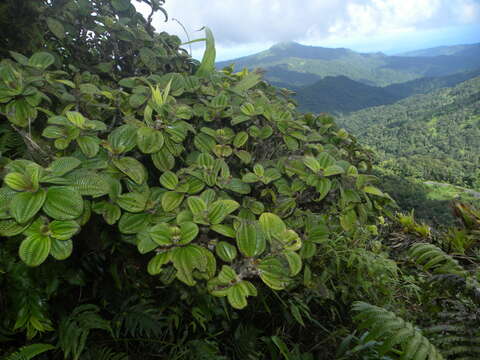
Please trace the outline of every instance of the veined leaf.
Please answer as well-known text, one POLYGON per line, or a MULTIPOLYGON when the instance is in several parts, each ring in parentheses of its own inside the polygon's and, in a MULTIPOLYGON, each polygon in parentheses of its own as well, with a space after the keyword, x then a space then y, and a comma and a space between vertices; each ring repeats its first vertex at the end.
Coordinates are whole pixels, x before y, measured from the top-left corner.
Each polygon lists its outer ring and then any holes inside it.
POLYGON ((51 243, 50 254, 53 257, 57 260, 64 260, 68 258, 72 253, 73 249, 73 244, 72 240, 61 241, 56 239, 51 239, 51 243))
POLYGON ((50 252, 51 246, 51 239, 47 236, 38 235, 32 235, 24 239, 20 245, 19 250, 19 255, 23 262, 29 266, 37 266, 44 262, 48 256, 50 252))
POLYGON ((236 232, 236 237, 237 245, 239 249, 242 254, 248 257, 252 257, 257 256, 261 254, 265 251, 266 243, 265 238, 263 232, 258 223, 251 223, 246 221, 242 221, 236 232))
POLYGON ((46 199, 47 195, 44 189, 41 189, 35 193, 25 192, 16 194, 10 203, 10 213, 15 219, 18 223, 23 224, 27 222, 34 217, 43 206, 46 199))
POLYGON ((161 268, 164 264, 168 263, 171 259, 170 254, 169 252, 164 252, 158 254, 150 260, 149 264, 148 265, 147 270, 150 275, 156 275, 160 273, 162 269, 161 268))
POLYGON ((114 165, 122 172, 135 182, 140 185, 144 183, 147 177, 146 171, 143 165, 137 160, 131 157, 124 157, 112 160, 114 165))
POLYGON ((226 262, 231 262, 236 258, 237 254, 237 250, 235 246, 225 241, 221 241, 216 245, 215 250, 216 253, 219 258, 226 262))
POLYGON ((53 238, 60 240, 68 240, 73 236, 80 230, 80 226, 76 221, 70 220, 65 221, 53 220, 49 225, 49 229, 53 238))
POLYGON ((175 210, 183 201, 185 195, 182 193, 177 192, 173 191, 169 191, 165 193, 164 193, 162 197, 161 204, 162 202, 162 208, 167 212, 169 212, 175 210))
POLYGON ((45 202, 43 206, 43 211, 49 216, 57 220, 72 220, 78 218, 83 212, 84 206, 82 196, 73 187, 60 186, 56 187, 51 187, 48 189, 45 202))

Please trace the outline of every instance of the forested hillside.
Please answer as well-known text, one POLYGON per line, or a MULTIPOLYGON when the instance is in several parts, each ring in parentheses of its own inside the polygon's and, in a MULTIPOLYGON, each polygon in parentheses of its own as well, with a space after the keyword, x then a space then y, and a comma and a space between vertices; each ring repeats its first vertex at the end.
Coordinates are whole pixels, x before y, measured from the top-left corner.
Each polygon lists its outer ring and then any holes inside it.
POLYGON ((382 53, 359 53, 343 48, 330 48, 306 46, 293 42, 278 44, 265 51, 241 58, 217 63, 217 67, 221 68, 234 63, 238 70, 244 67, 253 68, 262 68, 266 70, 266 79, 279 83, 297 86, 312 85, 319 77, 334 76, 345 76, 351 79, 368 85, 385 86, 396 83, 400 83, 424 77, 431 77, 442 76, 478 68, 478 59, 480 55, 480 45, 472 45, 449 56, 444 55, 424 57, 408 56, 388 56, 382 53), (291 72, 309 75, 313 75, 310 78, 306 76, 301 80, 291 72))
POLYGON ((339 118, 339 122, 357 136, 361 142, 377 150, 380 166, 393 169, 400 176, 440 181, 471 187, 479 186, 480 146, 480 76, 450 88, 441 89, 425 95, 413 96, 392 105, 375 107, 359 111, 339 118))
POLYGON ((295 88, 286 84, 279 84, 295 91, 295 99, 298 101, 300 109, 317 113, 324 112, 335 114, 347 113, 375 106, 391 104, 410 96, 418 94, 426 94, 437 89, 454 86, 469 79, 480 75, 480 69, 437 77, 427 77, 383 87, 370 86, 357 81, 352 80, 344 76, 326 77, 318 81, 311 85, 295 88))
POLYGON ((468 49, 479 47, 480 43, 476 44, 465 44, 445 46, 440 46, 431 48, 415 50, 401 53, 396 56, 420 57, 427 57, 443 55, 453 55, 468 49))

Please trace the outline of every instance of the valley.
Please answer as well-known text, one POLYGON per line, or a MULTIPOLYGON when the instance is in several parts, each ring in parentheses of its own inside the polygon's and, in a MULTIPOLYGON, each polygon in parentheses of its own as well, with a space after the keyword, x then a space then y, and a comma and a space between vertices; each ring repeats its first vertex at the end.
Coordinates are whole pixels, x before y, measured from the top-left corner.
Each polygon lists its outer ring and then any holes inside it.
MULTIPOLYGON (((233 60, 237 67, 260 68, 265 71, 265 78, 272 84, 292 91, 300 109, 305 112, 328 113, 334 116, 337 123, 356 136, 358 140, 376 154, 375 168, 384 186, 403 209, 417 209, 427 221, 450 218, 448 207, 443 202, 460 198, 475 202, 479 200, 475 195, 480 188, 480 85, 480 44, 445 46, 408 52, 391 56, 380 53, 365 54, 342 48, 328 48, 307 46, 292 42, 278 44, 261 53, 233 60), (415 200, 419 190, 425 194, 424 201, 415 200), (443 203, 438 208, 430 203, 436 201, 443 203), (410 196, 411 189, 415 189, 415 196, 410 196)), ((217 63, 217 67, 227 66, 228 62, 217 63)))

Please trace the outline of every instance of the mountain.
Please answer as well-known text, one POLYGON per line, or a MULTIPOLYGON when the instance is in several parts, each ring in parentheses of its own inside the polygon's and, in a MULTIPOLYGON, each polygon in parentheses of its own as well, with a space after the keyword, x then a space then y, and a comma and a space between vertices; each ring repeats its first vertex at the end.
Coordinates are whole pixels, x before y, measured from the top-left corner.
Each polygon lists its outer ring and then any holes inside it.
MULTIPOLYGON (((473 71, 466 72, 440 77, 426 77, 398 84, 394 84, 384 87, 378 87, 367 85, 344 76, 339 76, 333 77, 329 76, 319 80, 313 84, 297 88, 291 88, 296 91, 296 99, 301 110, 318 113, 322 112, 337 113, 347 113, 375 106, 391 104, 410 96, 418 94, 424 94, 440 88, 454 86, 462 82, 480 75, 480 68, 473 71)), ((281 86, 288 86, 284 84, 281 86)))
POLYGON ((400 83, 428 76, 442 76, 477 68, 480 55, 480 44, 470 46, 451 55, 443 55, 426 57, 410 56, 388 56, 382 53, 360 53, 344 48, 332 48, 309 46, 302 45, 294 42, 276 44, 269 49, 256 54, 232 60, 217 63, 217 67, 221 68, 235 62, 236 69, 261 67, 266 70, 266 79, 275 83, 288 84, 292 86, 304 86, 313 84, 321 78, 329 76, 345 76, 353 80, 372 86, 385 86, 396 83, 400 83))
POLYGON ((480 43, 474 44, 465 44, 449 46, 442 46, 436 47, 405 52, 396 55, 398 56, 417 57, 427 57, 443 55, 453 55, 465 50, 472 48, 479 47, 480 43))
POLYGON ((480 151, 480 75, 470 80, 461 83, 454 87, 437 90, 427 94, 409 97, 394 104, 368 108, 338 118, 339 123, 359 138, 360 142, 376 150, 380 159, 379 166, 392 171, 401 176, 449 183, 463 186, 472 187, 480 180, 480 151))
POLYGON ((389 93, 385 88, 367 85, 344 76, 328 76, 312 84, 297 89, 295 97, 298 102, 300 109, 304 111, 309 111, 317 113, 323 112, 336 113, 350 112, 369 107, 392 103, 398 100, 397 97, 389 93))

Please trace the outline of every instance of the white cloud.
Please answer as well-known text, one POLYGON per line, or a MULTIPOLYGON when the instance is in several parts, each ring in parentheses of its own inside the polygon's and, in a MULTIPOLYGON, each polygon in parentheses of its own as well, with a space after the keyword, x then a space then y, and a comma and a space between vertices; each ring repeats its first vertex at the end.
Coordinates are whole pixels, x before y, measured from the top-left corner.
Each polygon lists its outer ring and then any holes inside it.
MULTIPOLYGON (((202 33, 194 32, 204 26, 208 26, 213 30, 219 48, 230 48, 249 45, 254 46, 292 40, 310 44, 328 42, 333 39, 347 39, 351 37, 405 33, 420 30, 425 30, 480 22, 480 0, 304 0, 300 1, 284 0, 166 0, 165 7, 171 18, 178 19, 186 28, 191 38, 203 37, 202 33)), ((174 20, 164 23, 162 15, 158 14, 154 19, 154 25, 159 30, 179 35, 183 39, 187 39, 182 29, 174 20)))

